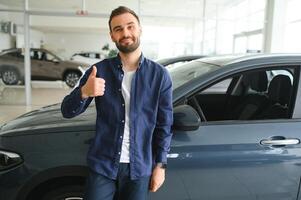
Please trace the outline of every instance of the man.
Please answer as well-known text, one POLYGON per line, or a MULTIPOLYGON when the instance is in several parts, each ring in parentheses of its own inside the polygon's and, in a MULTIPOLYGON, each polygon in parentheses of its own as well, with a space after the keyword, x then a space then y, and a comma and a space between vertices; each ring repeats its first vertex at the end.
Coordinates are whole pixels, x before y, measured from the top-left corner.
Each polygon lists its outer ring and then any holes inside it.
POLYGON ((141 28, 138 16, 131 9, 124 7, 119 7, 112 11, 109 21, 110 35, 112 40, 119 50, 118 57, 104 60, 96 64, 87 71, 79 82, 79 86, 74 89, 69 95, 64 98, 61 108, 64 117, 71 118, 85 111, 94 97, 97 111, 96 133, 88 153, 87 159, 88 165, 91 170, 86 184, 85 199, 90 200, 110 200, 114 199, 137 200, 147 199, 149 190, 155 192, 163 184, 165 177, 165 168, 172 135, 171 126, 173 121, 172 108, 172 83, 167 70, 158 64, 144 57, 140 48, 140 42, 141 28))

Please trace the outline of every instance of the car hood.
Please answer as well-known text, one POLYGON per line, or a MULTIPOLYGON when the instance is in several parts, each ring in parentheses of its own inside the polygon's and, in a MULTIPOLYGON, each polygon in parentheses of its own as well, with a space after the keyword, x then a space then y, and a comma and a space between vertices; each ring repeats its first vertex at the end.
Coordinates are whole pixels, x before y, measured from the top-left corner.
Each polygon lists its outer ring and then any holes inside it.
POLYGON ((67 119, 63 118, 60 108, 60 104, 56 104, 48 106, 30 112, 23 115, 1 126, 0 135, 5 136, 12 136, 28 134, 39 134, 55 132, 54 133, 65 131, 64 132, 68 131, 72 131, 91 130, 95 130, 95 125, 96 117, 95 108, 92 104, 86 111, 86 112, 72 119, 67 119))

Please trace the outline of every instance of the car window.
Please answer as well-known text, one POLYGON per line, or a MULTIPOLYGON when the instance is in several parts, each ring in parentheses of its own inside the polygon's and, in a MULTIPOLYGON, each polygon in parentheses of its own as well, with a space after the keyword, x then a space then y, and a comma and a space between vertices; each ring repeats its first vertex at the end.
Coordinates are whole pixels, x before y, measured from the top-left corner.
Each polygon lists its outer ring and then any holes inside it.
POLYGON ((37 50, 31 50, 30 53, 30 58, 34 60, 41 60, 42 56, 42 52, 37 50))
POLYGON ((228 78, 226 79, 221 81, 206 89, 202 91, 202 94, 226 94, 227 90, 228 89, 233 78, 228 78))
POLYGON ((13 51, 15 52, 11 52, 7 53, 7 55, 18 58, 22 58, 24 56, 22 56, 20 51, 13 51))
POLYGON ((94 53, 90 53, 89 56, 89 58, 99 58, 99 54, 94 53), (98 56, 97 57, 97 55, 98 55, 98 56))
POLYGON ((179 66, 178 66, 167 68, 171 76, 173 84, 173 89, 175 89, 196 78, 202 75, 218 69, 219 68, 218 66, 207 63, 205 63, 198 61, 192 61, 179 66))
POLYGON ((56 59, 55 56, 47 52, 38 50, 32 50, 31 53, 31 59, 46 61, 52 61, 56 59))
POLYGON ((244 72, 218 81, 216 83, 205 89, 197 92, 187 99, 186 103, 195 108, 201 117, 202 116, 207 121, 243 120, 253 120, 288 119, 292 117, 293 106, 295 101, 296 84, 297 82, 296 69, 293 67, 281 67, 277 68, 244 72))
POLYGON ((56 59, 53 55, 49 53, 45 53, 46 57, 46 60, 49 61, 54 61, 56 59))
POLYGON ((79 55, 83 56, 84 57, 89 57, 89 53, 80 53, 79 55))

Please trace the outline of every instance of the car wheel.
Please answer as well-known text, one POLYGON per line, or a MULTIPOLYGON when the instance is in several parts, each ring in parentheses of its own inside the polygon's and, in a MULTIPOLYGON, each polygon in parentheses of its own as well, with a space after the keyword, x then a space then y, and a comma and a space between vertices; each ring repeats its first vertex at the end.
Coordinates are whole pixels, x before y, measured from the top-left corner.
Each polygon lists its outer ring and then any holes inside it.
POLYGON ((14 69, 8 68, 9 69, 4 69, 2 72, 2 82, 3 80, 4 84, 9 85, 13 85, 17 84, 19 80, 19 76, 18 72, 14 69))
POLYGON ((84 188, 83 186, 77 185, 67 185, 69 186, 64 186, 53 190, 46 193, 41 199, 42 200, 83 200, 84 188))
POLYGON ((70 71, 66 73, 65 76, 65 81, 68 86, 72 88, 76 85, 80 78, 80 74, 77 72, 74 71, 70 71))

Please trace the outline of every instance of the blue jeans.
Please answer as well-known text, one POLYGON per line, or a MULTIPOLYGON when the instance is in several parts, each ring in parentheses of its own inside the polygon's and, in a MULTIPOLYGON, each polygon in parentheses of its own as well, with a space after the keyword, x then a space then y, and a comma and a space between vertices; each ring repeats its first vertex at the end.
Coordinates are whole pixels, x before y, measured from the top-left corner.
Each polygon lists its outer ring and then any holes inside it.
POLYGON ((117 179, 115 180, 110 179, 91 170, 89 175, 86 181, 86 187, 84 196, 84 200, 147 200, 149 195, 149 185, 150 177, 143 177, 139 179, 135 180, 130 180, 130 169, 129 164, 120 163, 117 179))

